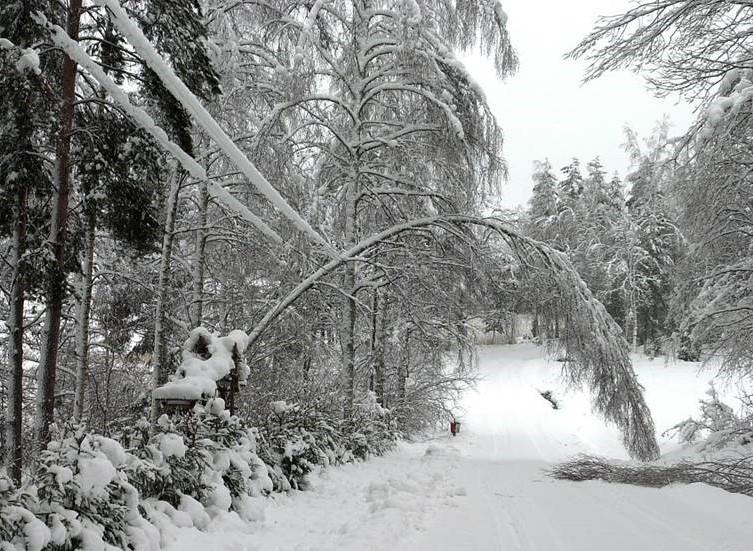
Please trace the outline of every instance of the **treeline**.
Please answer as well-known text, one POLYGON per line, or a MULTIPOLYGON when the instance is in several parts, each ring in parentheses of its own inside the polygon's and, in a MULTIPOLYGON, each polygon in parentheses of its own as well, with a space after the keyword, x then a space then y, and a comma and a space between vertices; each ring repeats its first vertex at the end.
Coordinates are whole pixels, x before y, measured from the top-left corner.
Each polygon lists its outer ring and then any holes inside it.
MULTIPOLYGON (((566 253, 588 286, 622 328, 635 350, 641 345, 648 354, 660 353, 670 344, 669 340, 683 338, 683 346, 687 345, 687 329, 684 325, 683 306, 674 294, 679 284, 677 270, 685 255, 686 247, 678 222, 678 209, 668 195, 675 173, 665 124, 660 124, 652 138, 642 144, 631 130, 626 131, 627 145, 634 168, 623 183, 616 174, 610 176, 597 157, 583 167, 577 157, 559 171, 555 171, 548 161, 537 162, 532 176, 534 184, 525 223, 526 231, 531 237, 548 243, 566 253)), ((683 359, 697 359, 692 351, 686 347, 678 352, 683 359)), ((547 303, 534 298, 535 308, 546 309, 547 303)))
POLYGON ((635 167, 624 183, 628 196, 621 200, 618 181, 602 181, 599 167, 591 164, 580 178, 583 186, 575 186, 579 173, 572 164, 558 183, 551 179, 549 167, 541 166, 535 175, 538 191, 531 206, 531 218, 540 222, 530 229, 566 249, 626 332, 640 345, 658 337, 673 337, 678 353, 688 358, 711 358, 721 361, 722 372, 749 381, 753 372, 753 253, 753 182, 750 169, 753 154, 749 146, 753 117, 753 66, 747 29, 753 17, 752 7, 733 2, 664 1, 640 3, 625 13, 599 19, 593 31, 568 55, 588 61, 587 79, 596 79, 608 71, 627 68, 641 72, 658 95, 678 94, 698 106, 698 118, 686 132, 670 140, 663 128, 642 147, 631 133, 626 141, 635 167), (585 217, 582 210, 588 203, 592 205, 585 217))

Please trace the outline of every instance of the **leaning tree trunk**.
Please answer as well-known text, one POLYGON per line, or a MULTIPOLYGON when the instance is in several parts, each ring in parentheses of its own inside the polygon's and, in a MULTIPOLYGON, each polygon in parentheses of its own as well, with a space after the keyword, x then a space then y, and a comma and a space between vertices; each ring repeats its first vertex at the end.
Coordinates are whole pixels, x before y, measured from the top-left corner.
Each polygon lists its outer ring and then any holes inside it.
POLYGON ((192 295, 190 313, 191 328, 195 328, 201 326, 203 314, 204 286, 204 269, 205 263, 204 258, 208 233, 207 228, 207 216, 209 197, 206 182, 201 182, 199 185, 199 216, 198 225, 195 234, 195 246, 192 279, 192 295))
POLYGON ((633 299, 632 312, 632 351, 636 354, 638 351, 638 322, 637 307, 633 299))
POLYGON ((24 298, 24 279, 23 256, 26 247, 27 217, 27 187, 22 184, 16 192, 15 218, 13 238, 12 275, 10 297, 10 313, 7 323, 10 336, 8 345, 9 365, 7 381, 7 405, 5 435, 5 466, 10 477, 17 484, 21 483, 22 460, 22 394, 23 364, 24 298))
POLYGON ((85 227, 84 250, 80 282, 79 299, 76 321, 75 352, 76 358, 76 375, 73 415, 74 421, 81 421, 84 416, 87 386, 89 375, 88 355, 89 347, 89 327, 93 281, 93 265, 97 212, 91 196, 91 190, 85 189, 84 194, 85 227))
MULTIPOLYGON (((172 175, 172 180, 166 205, 165 223, 155 310, 154 338, 152 360, 152 389, 154 390, 163 383, 164 344, 165 306, 167 298, 175 222, 177 211, 178 200, 182 179, 182 170, 175 168, 172 175)), ((150 417, 153 425, 156 421, 159 414, 158 402, 152 397, 150 417)))
MULTIPOLYGON (((593 408, 608 421, 615 423, 622 433, 625 446, 631 456, 641 460, 654 460, 660 456, 652 418, 629 359, 629 345, 622 330, 609 315, 603 305, 594 297, 564 254, 536 241, 527 238, 508 228, 503 220, 462 215, 438 215, 398 224, 365 239, 319 268, 302 281, 261 318, 249 334, 248 347, 254 346, 271 323, 319 280, 344 264, 356 261, 363 252, 399 235, 428 227, 442 228, 455 234, 458 225, 479 226, 491 229, 504 239, 524 267, 535 269, 550 279, 550 283, 558 292, 563 311, 567 312, 566 323, 566 343, 569 362, 564 365, 566 375, 576 384, 588 384, 593 393, 593 408)), ((397 383, 405 385, 408 375, 407 368, 397 383)))
MULTIPOLYGON (((71 164, 71 140, 74 121, 75 93, 77 70, 77 63, 67 56, 63 58, 62 73, 62 105, 56 149, 55 190, 49 238, 52 250, 53 262, 48 274, 48 284, 46 312, 40 361, 37 377, 36 411, 35 422, 35 445, 38 450, 44 449, 49 439, 49 428, 54 416, 56 371, 62 312, 65 290, 65 234, 67 230, 71 164)), ((67 25, 67 33, 74 41, 78 40, 79 25, 82 0, 70 0, 67 25)))

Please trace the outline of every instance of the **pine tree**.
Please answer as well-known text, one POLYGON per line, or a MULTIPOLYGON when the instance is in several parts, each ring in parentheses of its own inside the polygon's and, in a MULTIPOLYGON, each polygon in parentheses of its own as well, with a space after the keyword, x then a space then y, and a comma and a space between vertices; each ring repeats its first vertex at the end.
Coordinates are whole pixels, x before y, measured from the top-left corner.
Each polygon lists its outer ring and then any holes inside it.
POLYGON ((558 200, 556 179, 552 171, 551 165, 547 159, 543 162, 534 161, 534 171, 532 177, 534 184, 528 210, 531 226, 529 232, 533 237, 549 243, 556 247, 556 232, 557 204, 558 200))
POLYGON ((568 208, 572 209, 581 197, 583 193, 584 187, 583 177, 580 168, 580 161, 574 157, 570 164, 561 169, 564 177, 559 183, 560 211, 568 208))
POLYGON ((670 163, 667 159, 668 127, 666 121, 658 125, 653 134, 646 142, 645 148, 641 148, 634 133, 627 129, 628 147, 636 169, 628 175, 627 181, 631 184, 629 196, 626 203, 629 214, 634 223, 639 247, 643 252, 641 261, 636 268, 642 286, 640 303, 636 310, 638 342, 643 343, 652 354, 658 350, 660 339, 667 336, 668 328, 666 323, 673 286, 674 266, 680 254, 680 240, 677 227, 664 191, 672 182, 673 174, 670 163))

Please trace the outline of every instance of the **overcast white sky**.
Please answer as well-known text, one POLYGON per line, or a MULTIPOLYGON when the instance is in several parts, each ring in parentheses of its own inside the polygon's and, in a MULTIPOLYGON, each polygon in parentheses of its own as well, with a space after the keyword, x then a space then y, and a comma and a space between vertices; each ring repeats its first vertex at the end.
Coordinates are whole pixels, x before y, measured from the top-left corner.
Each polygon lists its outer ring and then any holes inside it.
POLYGON ((637 130, 642 137, 648 135, 656 122, 666 114, 670 116, 675 131, 682 132, 692 121, 692 108, 676 99, 657 99, 646 89, 642 77, 626 72, 610 74, 594 82, 581 85, 584 69, 583 63, 563 59, 563 55, 579 42, 589 31, 598 16, 624 12, 630 5, 630 0, 500 0, 508 16, 508 26, 514 46, 520 56, 520 71, 502 83, 496 79, 493 69, 484 61, 476 57, 464 59, 470 72, 486 91, 487 99, 505 134, 504 154, 509 165, 509 180, 503 188, 501 205, 510 209, 527 203, 531 188, 531 169, 533 161, 548 157, 557 171, 576 155, 583 164, 598 155, 609 174, 615 171, 624 176, 630 164, 622 148, 625 123, 637 130))

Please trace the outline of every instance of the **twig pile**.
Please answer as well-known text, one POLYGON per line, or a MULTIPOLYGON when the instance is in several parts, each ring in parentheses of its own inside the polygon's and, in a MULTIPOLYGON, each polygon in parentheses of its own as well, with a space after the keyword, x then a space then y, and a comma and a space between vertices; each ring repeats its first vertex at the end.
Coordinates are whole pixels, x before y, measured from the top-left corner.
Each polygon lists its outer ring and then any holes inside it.
POLYGON ((652 487, 662 487, 675 483, 689 484, 703 482, 734 493, 741 493, 753 497, 753 455, 737 458, 725 458, 698 462, 682 461, 672 465, 621 465, 609 463, 605 459, 593 456, 581 455, 574 459, 555 466, 546 473, 553 478, 573 481, 600 480, 613 483, 621 483, 652 487))

